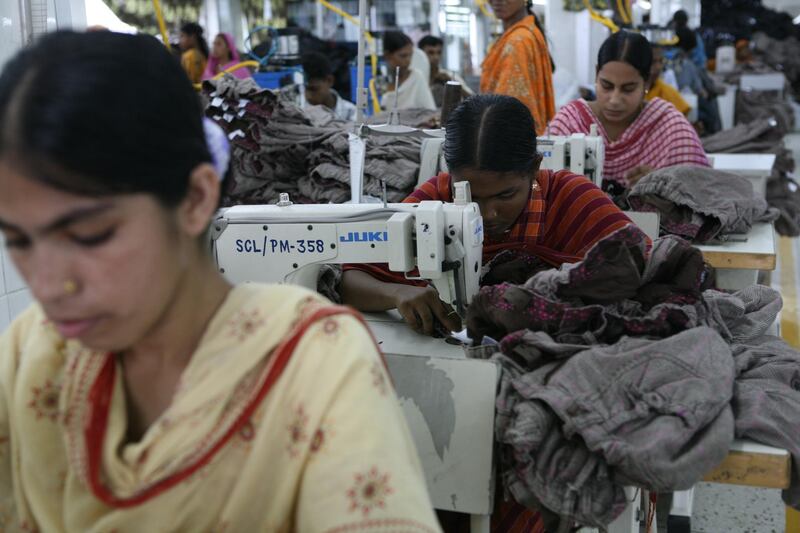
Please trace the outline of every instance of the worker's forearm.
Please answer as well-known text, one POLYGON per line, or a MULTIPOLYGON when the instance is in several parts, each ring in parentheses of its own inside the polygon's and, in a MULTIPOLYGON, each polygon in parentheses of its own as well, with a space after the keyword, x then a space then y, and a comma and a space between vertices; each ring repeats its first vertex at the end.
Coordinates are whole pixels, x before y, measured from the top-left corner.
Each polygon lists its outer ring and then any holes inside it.
POLYGON ((343 303, 350 305, 361 311, 368 312, 378 312, 396 308, 396 292, 405 286, 399 284, 389 283, 378 280, 365 272, 356 270, 349 270, 344 272, 341 286, 343 303))

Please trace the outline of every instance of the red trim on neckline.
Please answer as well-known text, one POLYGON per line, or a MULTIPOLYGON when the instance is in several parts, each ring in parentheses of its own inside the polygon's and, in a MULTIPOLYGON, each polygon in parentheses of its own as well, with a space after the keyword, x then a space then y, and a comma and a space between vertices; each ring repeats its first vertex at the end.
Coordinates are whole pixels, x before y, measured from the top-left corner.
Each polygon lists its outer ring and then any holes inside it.
MULTIPOLYGON (((108 418, 114 387, 116 369, 112 354, 108 354, 106 361, 91 388, 88 397, 91 408, 89 423, 84 433, 87 448, 88 472, 89 485, 94 495, 107 505, 118 508, 128 508, 136 506, 165 492, 185 480, 207 464, 248 421, 281 375, 307 329, 318 320, 335 315, 350 315, 357 319, 369 330, 360 314, 352 309, 342 306, 329 306, 318 310, 295 327, 290 338, 276 348, 275 359, 263 384, 252 401, 240 415, 224 435, 199 459, 185 468, 161 480, 136 495, 126 498, 117 497, 101 480, 102 452, 108 425, 108 418)), ((387 363, 371 333, 369 333, 385 367, 387 363)))

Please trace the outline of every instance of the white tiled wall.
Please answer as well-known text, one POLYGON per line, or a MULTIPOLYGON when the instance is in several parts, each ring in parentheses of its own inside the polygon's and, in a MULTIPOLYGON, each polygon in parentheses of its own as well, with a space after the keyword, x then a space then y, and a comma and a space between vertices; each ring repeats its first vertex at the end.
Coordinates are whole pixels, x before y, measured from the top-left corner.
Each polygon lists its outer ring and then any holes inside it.
POLYGON ((0 237, 0 332, 4 331, 13 319, 21 313, 32 301, 32 296, 14 267, 6 251, 2 237, 0 237))

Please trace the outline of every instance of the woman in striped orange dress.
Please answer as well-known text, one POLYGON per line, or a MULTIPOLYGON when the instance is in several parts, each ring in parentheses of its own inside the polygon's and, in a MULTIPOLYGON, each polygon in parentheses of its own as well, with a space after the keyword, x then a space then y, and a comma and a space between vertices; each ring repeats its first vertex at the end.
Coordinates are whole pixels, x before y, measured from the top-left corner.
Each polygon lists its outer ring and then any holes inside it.
MULTIPOLYGON (((585 178, 566 171, 539 170, 541 157, 536 148, 536 139, 531 133, 533 118, 525 105, 515 98, 502 95, 478 95, 463 102, 453 113, 448 123, 444 151, 450 174, 442 174, 423 184, 404 201, 411 203, 426 200, 452 201, 452 181, 469 181, 473 200, 479 205, 485 228, 484 265, 504 249, 522 249, 554 267, 566 262, 579 261, 596 242, 631 222, 602 191, 585 178)), ((440 301, 432 287, 412 284, 402 274, 392 273, 383 265, 349 265, 343 280, 344 301, 363 311, 379 311, 397 308, 413 328, 431 334, 434 318, 454 331, 459 328, 457 317, 447 305, 440 301)))
MULTIPOLYGON (((484 265, 503 250, 518 249, 533 255, 552 266, 579 261, 595 243, 631 222, 600 189, 584 177, 565 171, 538 170, 542 157, 537 153, 531 113, 524 104, 515 98, 501 95, 478 95, 465 101, 453 112, 447 125, 445 155, 451 174, 441 174, 420 186, 405 202, 418 202, 426 200, 452 201, 452 181, 469 181, 473 200, 479 204, 485 227, 484 265)), ((412 328, 433 335, 436 321, 453 331, 461 328, 457 313, 441 300, 433 287, 407 280, 402 273, 390 272, 385 265, 348 265, 345 270, 342 289, 344 302, 364 311, 373 312, 397 308, 412 328)), ((543 530, 538 514, 515 503, 499 501, 493 517, 493 531, 535 533, 543 530)))

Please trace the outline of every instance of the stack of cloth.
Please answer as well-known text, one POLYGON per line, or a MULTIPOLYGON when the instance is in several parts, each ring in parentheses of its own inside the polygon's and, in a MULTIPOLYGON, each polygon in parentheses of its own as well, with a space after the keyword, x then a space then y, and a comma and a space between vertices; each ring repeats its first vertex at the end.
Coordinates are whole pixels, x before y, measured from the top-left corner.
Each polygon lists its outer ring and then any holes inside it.
MULTIPOLYGON (((353 124, 338 120, 330 111, 322 107, 300 108, 280 93, 260 88, 252 79, 241 80, 228 76, 221 79, 203 83, 203 93, 207 101, 206 115, 222 127, 232 143, 231 163, 224 190, 223 205, 275 203, 280 193, 289 193, 294 202, 313 203, 340 203, 350 199, 348 132, 354 131, 353 124)), ((399 202, 409 195, 417 183, 420 163, 420 139, 405 137, 385 137, 369 136, 367 142, 364 188, 366 194, 381 197, 383 180, 386 184, 387 201, 399 202)))
POLYGON ((775 221, 779 215, 778 210, 768 206, 766 200, 754 192, 751 182, 743 177, 710 168, 682 165, 657 170, 643 177, 627 193, 627 202, 634 211, 659 212, 662 234, 677 235, 698 244, 728 240, 731 236, 749 233, 754 223, 775 221))
POLYGON ((559 522, 565 532, 575 524, 604 528, 627 507, 623 486, 635 486, 659 493, 690 489, 725 458, 735 437, 789 450, 793 458, 792 486, 783 495, 787 504, 800 508, 800 353, 768 332, 783 305, 778 292, 758 285, 730 295, 710 288, 714 279, 699 250, 674 235, 658 239, 648 254, 648 240, 636 227, 628 226, 596 244, 581 262, 539 272, 523 283, 484 287, 468 309, 467 326, 472 339, 500 339, 488 353, 503 369, 497 401, 496 438, 500 445, 500 473, 506 494, 525 506, 544 512, 548 523, 559 522))
POLYGON ((762 32, 754 33, 751 43, 753 51, 761 61, 779 71, 784 73, 790 85, 795 96, 800 96, 800 40, 793 35, 783 39, 774 38, 762 32))
POLYGON ((740 124, 733 128, 702 139, 705 151, 709 153, 764 153, 776 155, 776 161, 767 184, 767 202, 770 207, 777 209, 780 213, 775 223, 776 229, 780 235, 794 237, 800 235, 800 188, 791 175, 795 168, 795 162, 792 153, 785 146, 783 139, 785 132, 776 119, 757 119, 749 124, 740 124))
POLYGON ((789 99, 792 92, 792 86, 786 73, 771 66, 759 58, 750 63, 738 64, 733 72, 722 74, 721 77, 725 84, 739 86, 741 77, 746 74, 782 74, 784 78, 784 91, 768 91, 744 89, 737 90, 736 95, 735 120, 736 124, 746 124, 761 118, 773 118, 778 121, 779 127, 783 129, 784 134, 794 129, 795 121, 794 112, 789 99))

